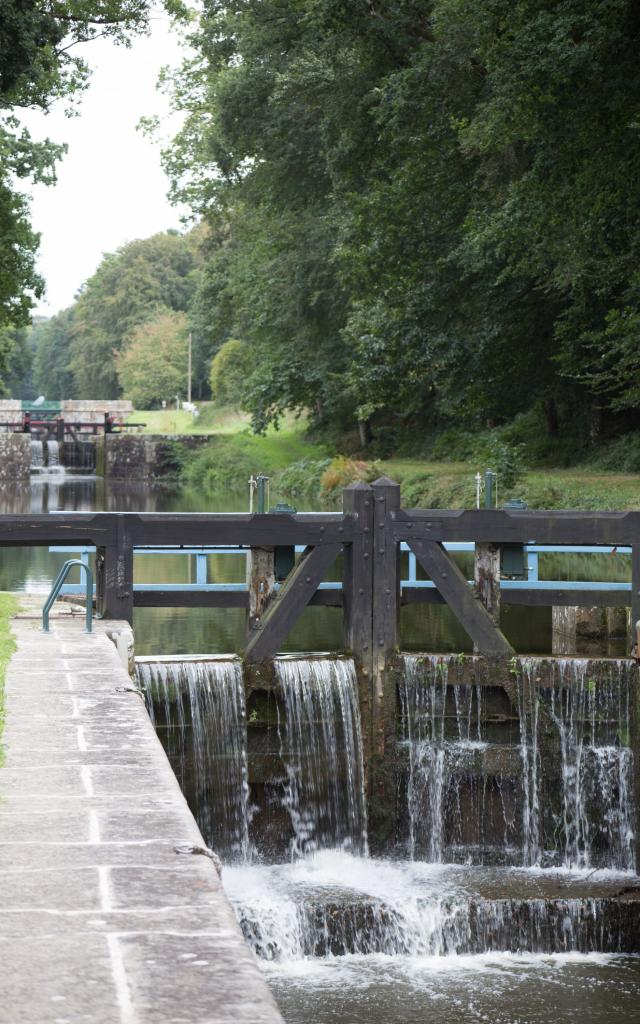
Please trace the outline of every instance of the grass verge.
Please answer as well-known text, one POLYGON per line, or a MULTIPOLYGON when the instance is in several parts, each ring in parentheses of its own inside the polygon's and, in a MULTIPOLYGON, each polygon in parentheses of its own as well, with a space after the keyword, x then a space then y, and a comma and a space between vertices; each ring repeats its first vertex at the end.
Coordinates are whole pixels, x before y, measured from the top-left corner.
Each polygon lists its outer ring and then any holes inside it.
MULTIPOLYGON (((576 469, 535 469, 525 473, 513 487, 499 490, 498 499, 499 504, 510 498, 522 498, 531 509, 569 509, 626 511, 640 508, 640 474, 601 472, 580 468, 576 469)), ((475 508, 475 475, 479 467, 472 463, 421 462, 388 460, 379 464, 382 472, 401 483, 404 507, 450 508, 475 508)))
MULTIPOLYGON (((6 670, 7 666, 16 646, 10 625, 11 619, 16 613, 18 609, 18 601, 13 595, 6 593, 0 593, 0 738, 2 734, 4 722, 4 689, 6 670)), ((0 764, 2 760, 2 750, 0 746, 0 764)))

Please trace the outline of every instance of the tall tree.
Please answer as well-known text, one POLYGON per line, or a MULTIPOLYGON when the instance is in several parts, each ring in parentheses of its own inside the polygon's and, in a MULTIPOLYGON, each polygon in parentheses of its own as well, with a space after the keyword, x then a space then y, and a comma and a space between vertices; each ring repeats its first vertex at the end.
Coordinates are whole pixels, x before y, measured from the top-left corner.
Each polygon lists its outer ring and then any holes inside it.
POLYGON ((592 422, 591 410, 605 401, 622 409, 640 406, 637 353, 640 135, 638 129, 640 12, 632 0, 497 0, 490 4, 476 0, 304 0, 292 6, 280 0, 206 0, 191 41, 195 52, 174 82, 175 103, 187 113, 184 127, 166 157, 175 191, 228 237, 205 273, 201 300, 219 320, 220 335, 242 337, 253 347, 255 372, 247 379, 245 398, 259 426, 296 405, 341 422, 370 421, 379 436, 395 441, 435 422, 498 423, 540 402, 551 432, 592 422))
MULTIPOLYGON (((55 182, 55 168, 65 149, 64 144, 34 140, 18 118, 24 108, 47 110, 54 101, 63 98, 73 103, 88 84, 89 64, 76 52, 75 45, 100 37, 109 37, 115 44, 128 45, 134 35, 147 31, 152 4, 144 0, 3 0, 0 12, 0 237, 0 327, 9 323, 20 325, 26 322, 35 298, 41 296, 44 285, 34 266, 39 238, 30 226, 28 202, 15 185, 16 179, 49 184, 55 182)), ((178 18, 187 14, 181 0, 165 0, 165 7, 178 18)))
POLYGON ((182 313, 189 309, 196 288, 199 273, 201 232, 197 229, 186 234, 170 231, 129 243, 114 253, 105 256, 96 271, 85 284, 73 306, 54 317, 37 335, 36 380, 41 388, 47 388, 52 397, 115 398, 120 394, 117 366, 117 357, 137 329, 166 309, 182 313))

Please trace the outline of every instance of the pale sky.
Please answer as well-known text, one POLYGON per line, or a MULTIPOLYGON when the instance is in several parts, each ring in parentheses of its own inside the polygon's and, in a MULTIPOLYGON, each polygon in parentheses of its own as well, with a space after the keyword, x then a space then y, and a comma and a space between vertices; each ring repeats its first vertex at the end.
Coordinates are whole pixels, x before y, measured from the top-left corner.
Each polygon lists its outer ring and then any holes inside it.
POLYGON ((56 104, 49 115, 28 111, 22 119, 34 137, 69 143, 69 151, 58 166, 58 185, 30 187, 33 227, 42 234, 38 267, 47 284, 47 295, 35 312, 48 316, 70 305, 81 284, 94 272, 104 253, 113 251, 126 242, 170 228, 180 228, 180 211, 170 205, 166 197, 168 183, 160 165, 160 148, 135 129, 141 116, 157 114, 162 117, 162 134, 169 137, 179 125, 169 118, 168 100, 156 90, 157 75, 162 65, 178 66, 182 53, 180 37, 172 30, 165 15, 159 15, 153 20, 151 35, 135 40, 130 50, 115 46, 107 40, 98 40, 78 48, 93 69, 91 84, 80 103, 80 116, 69 119, 64 115, 65 103, 56 104))

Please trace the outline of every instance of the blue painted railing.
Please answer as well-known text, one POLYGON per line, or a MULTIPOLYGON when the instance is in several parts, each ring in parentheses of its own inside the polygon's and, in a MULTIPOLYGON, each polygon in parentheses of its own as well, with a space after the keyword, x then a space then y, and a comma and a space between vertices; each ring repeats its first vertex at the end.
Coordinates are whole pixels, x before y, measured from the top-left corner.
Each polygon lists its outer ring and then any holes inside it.
POLYGON ((64 580, 74 566, 78 566, 80 570, 84 570, 86 578, 85 597, 86 595, 85 632, 92 633, 93 604, 90 598, 94 591, 93 574, 85 559, 70 559, 65 561, 52 585, 51 590, 44 605, 42 613, 43 632, 48 633, 50 612, 57 597, 63 592, 64 580))
MULTIPOLYGON (((522 580, 501 579, 500 584, 502 590, 556 590, 631 591, 631 582, 556 580, 539 580, 539 559, 541 554, 606 554, 619 555, 632 553, 630 547, 575 546, 567 545, 532 545, 524 545, 527 562, 527 578, 522 580)), ((133 591, 234 592, 247 591, 246 581, 219 583, 209 581, 207 560, 209 555, 248 555, 248 548, 232 547, 200 547, 162 548, 138 547, 134 549, 135 556, 184 555, 195 557, 195 581, 188 583, 134 583, 133 591)), ((417 579, 416 555, 402 542, 401 551, 408 552, 408 576, 401 580, 401 590, 434 588, 435 584, 429 580, 417 579)), ((57 546, 48 548, 52 552, 77 552, 83 564, 89 566, 89 556, 95 552, 95 547, 66 547, 57 546)), ((474 543, 457 542, 444 545, 449 552, 474 552, 474 543)), ((77 584, 66 584, 61 587, 60 593, 77 595, 84 592, 77 584)), ((341 582, 322 582, 319 589, 330 590, 341 590, 341 582)), ((296 547, 296 551, 301 552, 304 547, 296 547)))

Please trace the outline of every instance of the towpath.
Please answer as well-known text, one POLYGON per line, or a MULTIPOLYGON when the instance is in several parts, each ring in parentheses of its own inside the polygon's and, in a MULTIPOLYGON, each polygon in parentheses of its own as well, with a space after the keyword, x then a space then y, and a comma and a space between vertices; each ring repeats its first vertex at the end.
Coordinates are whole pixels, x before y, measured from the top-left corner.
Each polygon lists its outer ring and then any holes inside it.
POLYGON ((83 633, 83 622, 66 614, 52 619, 52 633, 44 635, 35 616, 17 617, 13 625, 18 647, 8 670, 5 698, 4 759, 0 769, 0 1020, 9 1024, 89 1024, 281 1024, 280 1014, 239 929, 213 863, 207 856, 176 852, 176 847, 204 847, 204 842, 148 718, 147 712, 107 634, 119 624, 98 622, 94 634, 83 633))

